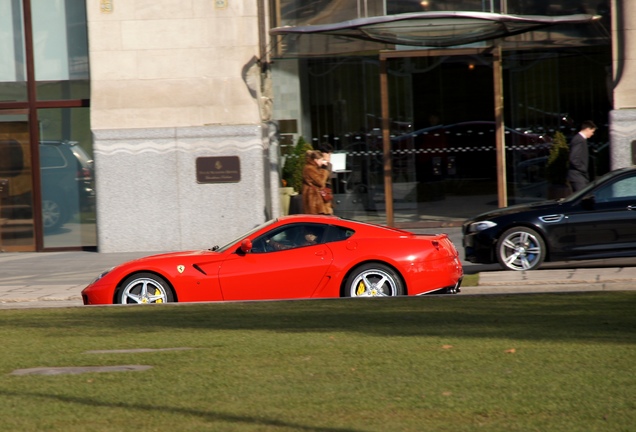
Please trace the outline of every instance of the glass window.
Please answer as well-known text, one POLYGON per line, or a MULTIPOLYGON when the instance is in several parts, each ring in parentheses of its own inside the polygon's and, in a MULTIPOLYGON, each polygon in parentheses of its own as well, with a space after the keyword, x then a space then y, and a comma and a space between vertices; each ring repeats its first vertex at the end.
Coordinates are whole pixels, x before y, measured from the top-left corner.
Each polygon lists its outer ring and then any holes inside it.
POLYGON ((40 168, 42 195, 42 224, 44 231, 44 248, 75 247, 91 247, 96 245, 95 182, 88 108, 63 109, 42 109, 37 112, 40 122, 40 168))
POLYGON ((254 240, 252 251, 253 253, 272 252, 320 244, 324 242, 324 233, 327 226, 318 224, 291 224, 278 229, 263 235, 254 240))
MULTIPOLYGON (((598 13, 602 14, 606 8, 609 9, 607 2, 596 0, 509 0, 505 2, 507 14, 538 15, 564 15, 584 13, 593 14, 598 13)), ((435 11, 477 11, 501 13, 504 2, 497 0, 399 0, 387 0, 387 14, 435 11)))
POLYGON ((29 128, 27 114, 3 113, 0 109, 0 251, 18 252, 35 250, 35 236, 33 220, 33 195, 30 146, 29 141, 29 128))
POLYGON ((42 169, 49 169, 64 168, 67 162, 63 155, 57 147, 52 145, 42 145, 40 148, 40 165, 42 169))
MULTIPOLYGON (((401 224, 439 222, 458 223, 475 214, 498 208, 498 190, 492 60, 487 56, 450 56, 389 59, 388 72, 393 207, 395 221, 401 224)), ((513 204, 544 200, 547 193, 545 166, 554 134, 559 130, 568 138, 577 131, 577 125, 593 113, 593 120, 601 126, 590 142, 591 171, 600 176, 609 169, 607 138, 607 114, 611 108, 605 84, 610 63, 609 47, 591 47, 567 53, 543 52, 506 52, 504 57, 505 133, 508 203, 513 204)), ((345 154, 346 168, 334 174, 335 214, 347 218, 382 223, 386 220, 383 157, 383 143, 379 94, 378 59, 348 57, 303 60, 306 71, 306 95, 311 115, 310 135, 303 136, 316 148, 322 142, 332 143, 336 153, 345 154)))
POLYGON ((325 237, 324 242, 326 243, 340 241, 345 240, 353 235, 356 232, 350 229, 337 226, 330 226, 327 231, 325 237))
POLYGON ((6 1, 0 1, 0 101, 4 102, 27 101, 27 90, 26 83, 27 79, 25 45, 24 41, 22 5, 20 1, 6 1))
POLYGON ((636 176, 619 180, 598 190, 595 194, 595 198, 597 202, 604 202, 619 201, 627 199, 632 199, 636 198, 636 176))
POLYGON ((293 26, 315 24, 335 23, 358 18, 384 15, 384 0, 342 0, 338 1, 326 0, 316 0, 308 2, 307 0, 278 0, 275 6, 277 10, 276 16, 277 26, 282 26, 286 25, 293 26))
POLYGON ((42 100, 52 100, 85 99, 89 98, 89 76, 87 31, 85 3, 80 1, 70 2, 63 0, 31 0, 32 8, 35 74, 37 83, 37 99, 42 100))

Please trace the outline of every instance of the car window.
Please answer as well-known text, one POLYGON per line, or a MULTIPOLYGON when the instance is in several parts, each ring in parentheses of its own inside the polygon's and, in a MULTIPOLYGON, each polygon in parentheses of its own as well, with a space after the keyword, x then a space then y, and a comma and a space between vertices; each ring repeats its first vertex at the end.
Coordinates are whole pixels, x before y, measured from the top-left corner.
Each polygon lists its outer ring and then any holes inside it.
POLYGON ((217 252, 223 252, 230 248, 231 246, 235 245, 238 241, 248 237, 254 233, 268 226, 275 222, 273 218, 272 220, 267 221, 262 224, 255 227, 253 229, 237 238, 234 239, 228 243, 221 247, 215 246, 210 249, 217 252))
POLYGON ((322 224, 300 223, 294 223, 278 228, 260 236, 253 241, 252 253, 256 253, 275 252, 320 244, 324 242, 326 226, 322 224))
POLYGON ((45 169, 50 168, 62 168, 66 166, 66 160, 57 146, 47 145, 41 145, 40 148, 40 158, 41 168, 45 169))
POLYGON ((606 202, 617 201, 632 198, 636 198, 636 176, 633 177, 621 179, 613 183, 607 185, 594 192, 596 202, 606 202))
POLYGON ((326 243, 340 241, 345 240, 353 235, 356 232, 353 230, 348 228, 336 226, 330 226, 326 232, 324 242, 326 243))

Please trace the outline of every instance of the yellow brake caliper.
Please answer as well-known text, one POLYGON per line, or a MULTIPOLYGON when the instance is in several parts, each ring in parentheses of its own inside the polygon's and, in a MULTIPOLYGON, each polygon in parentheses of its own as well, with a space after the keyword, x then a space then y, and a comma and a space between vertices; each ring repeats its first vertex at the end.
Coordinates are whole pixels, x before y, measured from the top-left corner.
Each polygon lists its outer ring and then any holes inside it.
MULTIPOLYGON (((161 291, 158 289, 155 290, 155 295, 157 296, 161 295, 161 291)), ((163 303, 163 299, 159 298, 156 302, 157 303, 163 303)))
POLYGON ((364 294, 365 290, 365 286, 363 281, 361 280, 359 283, 359 284, 356 291, 356 295, 359 296, 363 294, 364 294))

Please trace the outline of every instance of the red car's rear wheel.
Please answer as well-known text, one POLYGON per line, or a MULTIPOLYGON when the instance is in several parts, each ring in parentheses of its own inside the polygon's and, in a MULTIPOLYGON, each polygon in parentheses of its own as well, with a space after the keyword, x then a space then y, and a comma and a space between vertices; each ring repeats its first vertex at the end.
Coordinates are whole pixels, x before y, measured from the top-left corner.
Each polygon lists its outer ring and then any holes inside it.
POLYGON ((404 295, 404 286, 402 281, 398 274, 392 269, 385 265, 377 263, 369 263, 356 268, 347 279, 344 291, 344 296, 349 297, 374 297, 395 296, 404 295))

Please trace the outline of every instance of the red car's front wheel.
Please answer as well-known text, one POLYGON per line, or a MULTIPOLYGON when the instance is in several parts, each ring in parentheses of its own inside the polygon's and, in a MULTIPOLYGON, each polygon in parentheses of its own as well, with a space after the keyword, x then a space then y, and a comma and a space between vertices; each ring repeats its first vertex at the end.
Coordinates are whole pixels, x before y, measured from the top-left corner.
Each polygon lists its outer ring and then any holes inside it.
POLYGON ((115 302, 122 304, 150 304, 174 302, 174 296, 170 287, 164 279, 152 273, 138 273, 127 278, 122 284, 116 293, 115 302))

